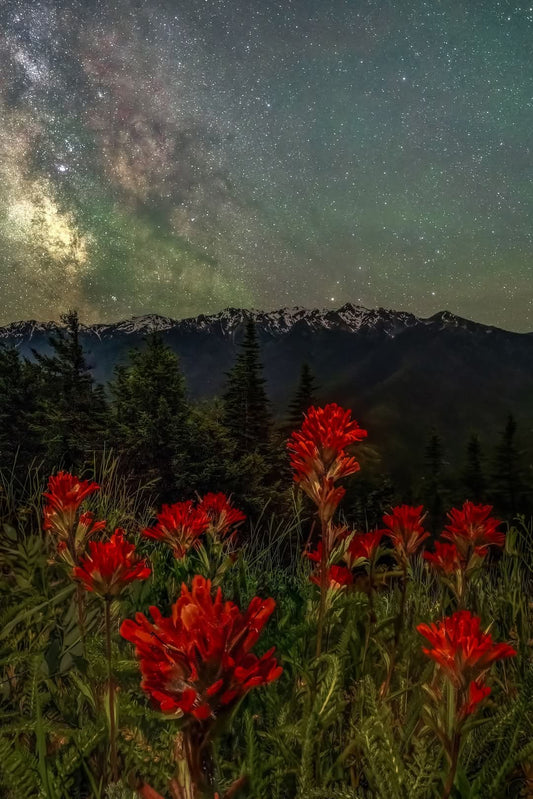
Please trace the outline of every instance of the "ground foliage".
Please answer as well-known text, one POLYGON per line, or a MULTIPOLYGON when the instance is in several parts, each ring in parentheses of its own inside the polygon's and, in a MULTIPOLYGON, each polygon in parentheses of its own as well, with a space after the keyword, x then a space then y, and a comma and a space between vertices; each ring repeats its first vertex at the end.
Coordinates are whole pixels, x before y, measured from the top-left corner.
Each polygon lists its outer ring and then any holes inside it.
MULTIPOLYGON (((108 396, 92 383, 78 339, 78 318, 72 313, 51 357, 29 365, 12 350, 0 351, 0 796, 10 799, 135 799, 146 785, 167 799, 177 798, 172 782, 180 762, 180 721, 156 711, 140 688, 139 668, 131 646, 119 634, 120 622, 154 605, 167 615, 183 584, 191 585, 194 574, 206 576, 243 610, 255 596, 275 598, 276 606, 256 649, 260 655, 273 646, 284 671, 280 679, 247 694, 223 721, 214 740, 214 784, 220 797, 243 799, 430 799, 442 796, 449 762, 430 722, 427 687, 435 668, 421 650, 425 642, 415 627, 454 613, 458 601, 448 581, 438 577, 417 552, 399 571, 389 541, 370 578, 366 567, 355 566, 351 585, 329 590, 322 608, 322 587, 310 581, 312 563, 302 553, 316 546, 322 532, 311 501, 291 483, 285 428, 272 423, 252 326, 221 401, 194 405, 189 401, 176 358, 155 335, 118 373, 108 396), (116 686, 119 774, 112 774, 109 755, 110 723, 107 657, 101 601, 87 594, 81 630, 77 587, 58 557, 54 540, 43 527, 43 493, 50 472, 68 467, 102 486, 85 504, 97 519, 107 519, 106 537, 119 527, 151 563, 151 578, 133 584, 109 607, 112 628, 111 667, 116 686), (168 548, 140 534, 154 521, 162 502, 179 502, 221 489, 247 514, 225 562, 216 561, 209 550, 192 551, 178 562, 168 548)), ((383 514, 398 502, 422 503, 430 512, 425 526, 438 536, 448 509, 467 499, 493 502, 505 525, 505 548, 493 551, 470 577, 462 600, 497 641, 512 644, 518 655, 491 666, 491 693, 465 728, 451 798, 533 797, 533 527, 520 512, 529 508, 531 492, 513 417, 508 418, 491 460, 474 434, 466 445, 464 462, 452 475, 438 431, 429 433, 424 471, 408 496, 399 497, 371 442, 358 444, 359 471, 342 481, 347 492, 337 513, 338 523, 361 533, 382 526, 383 514)), ((294 425, 315 389, 312 376, 304 370, 291 409, 294 425)))
MULTIPOLYGON (((251 799, 347 799, 440 797, 446 764, 441 744, 424 720, 425 694, 421 686, 430 680, 434 665, 424 656, 416 624, 439 618, 454 610, 454 597, 417 556, 410 562, 399 649, 394 655, 395 620, 400 602, 401 582, 391 576, 386 556, 377 570, 384 578, 373 599, 374 618, 370 619, 368 594, 357 580, 348 590, 330 591, 321 654, 315 653, 319 589, 309 581, 309 564, 302 556, 312 511, 296 491, 291 519, 280 520, 267 512, 253 525, 243 527, 235 544, 235 562, 219 578, 225 596, 244 608, 255 595, 275 597, 277 607, 261 638, 260 651, 275 645, 284 673, 278 681, 245 696, 215 740, 215 780, 220 796, 244 774, 247 779, 237 795, 251 799), (380 694, 393 655, 394 670, 388 694, 380 694)), ((106 672, 101 610, 97 599, 88 597, 83 646, 76 614, 76 588, 55 557, 52 542, 42 528, 41 474, 29 474, 24 492, 14 492, 3 475, 0 601, 0 787, 6 799, 85 797, 92 799, 132 799, 142 781, 166 798, 176 766, 176 739, 181 723, 154 710, 139 687, 139 671, 130 646, 117 635, 120 621, 154 604, 167 614, 182 581, 189 583, 193 575, 209 568, 193 551, 182 563, 138 534, 155 512, 149 486, 132 493, 109 459, 96 475, 103 489, 88 502, 88 508, 125 528, 142 553, 150 555, 153 578, 136 584, 112 605, 113 637, 112 665, 118 689, 120 780, 112 781, 109 769, 109 709, 106 705, 106 672), (13 494, 24 498, 13 508, 13 494)), ((494 640, 511 642, 518 652, 516 658, 494 666, 491 673, 492 692, 464 737, 453 797, 485 797, 530 796, 533 749, 532 574, 531 526, 520 518, 507 530, 505 550, 472 579, 466 604, 490 626, 494 640)))

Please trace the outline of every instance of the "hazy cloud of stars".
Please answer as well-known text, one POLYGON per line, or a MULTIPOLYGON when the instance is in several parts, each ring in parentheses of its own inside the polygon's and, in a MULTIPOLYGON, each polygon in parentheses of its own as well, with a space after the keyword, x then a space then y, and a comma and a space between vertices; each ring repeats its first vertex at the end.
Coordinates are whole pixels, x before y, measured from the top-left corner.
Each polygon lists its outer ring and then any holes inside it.
POLYGON ((409 310, 424 316, 445 308, 467 317, 517 330, 533 329, 533 268, 532 63, 533 7, 529 3, 415 0, 183 0, 116 0, 112 3, 69 0, 5 0, 0 11, 0 277, 4 292, 0 324, 23 318, 53 319, 68 307, 77 307, 86 321, 101 321, 150 312, 179 317, 215 311, 229 305, 269 309, 286 305, 339 306, 347 302, 409 310))

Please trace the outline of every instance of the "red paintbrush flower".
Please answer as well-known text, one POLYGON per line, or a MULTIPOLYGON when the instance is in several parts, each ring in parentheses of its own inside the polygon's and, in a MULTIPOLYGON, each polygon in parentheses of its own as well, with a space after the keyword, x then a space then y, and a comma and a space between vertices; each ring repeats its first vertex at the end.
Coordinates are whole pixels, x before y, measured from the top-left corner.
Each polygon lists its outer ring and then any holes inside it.
POLYGON ((405 563, 420 547, 423 541, 429 537, 429 533, 423 529, 423 521, 426 514, 422 514, 423 506, 416 507, 405 505, 393 507, 391 513, 383 516, 383 520, 386 527, 383 531, 391 540, 395 550, 401 561, 405 563))
POLYGON ((190 548, 197 545, 199 537, 208 529, 210 522, 208 514, 200 507, 196 507, 192 501, 174 503, 173 505, 163 505, 161 512, 157 515, 157 522, 155 526, 142 530, 143 535, 158 540, 166 542, 172 549, 175 557, 179 559, 184 558, 190 548))
POLYGON ((456 688, 464 688, 473 680, 479 680, 494 661, 516 655, 516 651, 507 644, 493 642, 491 635, 482 631, 480 625, 480 618, 472 615, 470 611, 463 610, 430 625, 424 624, 418 625, 417 629, 429 642, 432 648, 423 648, 424 653, 438 664, 456 688))
POLYGON ((312 561, 316 563, 320 563, 322 558, 322 542, 320 541, 317 546, 317 548, 315 551, 307 550, 304 553, 305 557, 312 561))
POLYGON ((424 551, 423 556, 436 570, 446 575, 450 575, 462 570, 465 566, 465 562, 454 543, 450 544, 435 541, 435 552, 424 551))
MULTIPOLYGON (((337 590, 353 584, 353 574, 349 569, 341 565, 336 565, 334 564, 327 568, 327 584, 330 589, 337 590)), ((316 572, 310 576, 310 580, 314 583, 320 586, 321 584, 321 576, 320 567, 316 572)))
POLYGON ((200 501, 198 507, 207 514, 210 522, 206 532, 216 538, 231 538, 236 532, 235 528, 243 522, 246 518, 245 514, 231 505, 229 500, 223 492, 217 493, 207 493, 200 501))
POLYGON ((78 566, 74 568, 73 574, 84 586, 88 590, 106 598, 118 596, 126 585, 135 580, 143 580, 150 576, 151 570, 146 561, 137 555, 134 545, 124 540, 124 531, 119 527, 107 542, 89 542, 90 554, 81 557, 78 566))
POLYGON ((44 519, 43 528, 56 534, 61 539, 66 541, 72 533, 78 511, 83 500, 91 494, 100 489, 100 485, 88 480, 82 480, 65 471, 49 477, 48 490, 43 495, 48 501, 43 510, 44 519))
POLYGON ((472 714, 476 711, 479 705, 491 692, 491 690, 489 686, 484 685, 482 680, 474 680, 469 685, 468 692, 466 700, 462 703, 459 709, 459 718, 463 719, 472 714))
POLYGON ((312 407, 308 410, 300 430, 293 432, 288 443, 294 480, 298 483, 318 507, 322 520, 329 522, 344 493, 344 489, 335 487, 336 481, 358 471, 360 467, 356 459, 346 454, 345 448, 366 438, 368 432, 360 428, 357 422, 351 419, 351 411, 332 403, 322 408, 312 407))
POLYGON ((486 551, 490 545, 503 547, 505 543, 505 534, 497 530, 502 521, 490 516, 492 505, 477 505, 467 500, 461 509, 454 508, 447 514, 450 522, 445 528, 442 534, 442 538, 452 541, 464 558, 468 557, 475 548, 478 555, 486 551))
POLYGON ((384 532, 383 530, 376 530, 371 532, 354 534, 345 553, 344 558, 349 567, 353 568, 355 563, 361 559, 370 560, 374 557, 380 545, 384 532))
MULTIPOLYGON (((330 588, 336 589, 344 586, 353 584, 353 576, 351 572, 348 568, 338 565, 332 565, 327 568, 327 583, 330 588)), ((307 551, 304 553, 307 558, 317 564, 321 564, 322 558, 322 543, 320 540, 315 551, 307 551)), ((320 586, 321 584, 321 566, 319 565, 315 572, 310 576, 310 580, 320 586)))
POLYGON ((244 615, 232 601, 223 602, 220 587, 213 598, 211 594, 211 582, 196 574, 190 590, 182 584, 181 596, 173 606, 170 617, 164 617, 156 607, 150 607, 153 624, 141 613, 136 614, 135 621, 125 620, 121 627, 121 635, 135 645, 143 679, 141 685, 163 712, 174 713, 179 710, 200 720, 214 718, 254 687, 269 683, 280 676, 282 670, 273 656, 273 648, 259 658, 251 652, 275 606, 275 600, 254 597, 244 615))

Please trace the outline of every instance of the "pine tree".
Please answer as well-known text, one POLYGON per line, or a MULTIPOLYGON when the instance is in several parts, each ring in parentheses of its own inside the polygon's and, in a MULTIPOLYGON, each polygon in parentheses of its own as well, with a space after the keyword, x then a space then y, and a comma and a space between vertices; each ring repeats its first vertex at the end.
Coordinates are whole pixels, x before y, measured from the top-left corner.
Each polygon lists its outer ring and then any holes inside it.
POLYGON ((268 451, 271 427, 271 419, 260 357, 260 350, 254 321, 250 318, 246 325, 244 338, 233 369, 229 373, 225 392, 222 397, 224 411, 223 420, 235 445, 236 456, 241 456, 252 453, 264 454, 268 451))
POLYGON ((304 362, 301 368, 299 382, 293 397, 289 405, 289 410, 288 425, 291 431, 301 426, 305 412, 312 406, 316 405, 316 395, 317 387, 314 375, 308 363, 304 362))
POLYGON ((14 347, 0 347, 0 466, 11 469, 15 464, 17 471, 24 472, 34 457, 40 454, 39 442, 34 432, 30 429, 30 422, 36 411, 39 394, 40 370, 36 365, 20 358, 18 350, 14 347))
POLYGON ((513 415, 509 414, 505 427, 501 434, 501 438, 495 452, 491 489, 491 494, 500 513, 512 518, 519 512, 526 512, 529 507, 526 488, 525 471, 523 463, 523 453, 518 447, 516 439, 517 424, 513 415))
POLYGON ((146 345, 143 349, 130 352, 130 365, 116 367, 115 380, 110 386, 113 399, 113 440, 123 456, 123 461, 132 475, 143 481, 156 480, 161 502, 175 501, 182 492, 190 492, 188 469, 190 446, 188 428, 189 408, 186 396, 185 381, 180 369, 178 357, 164 343, 160 333, 150 333, 146 339, 146 345))
POLYGON ((42 387, 37 409, 33 419, 32 429, 40 436, 49 468, 57 468, 60 464, 70 470, 80 470, 93 452, 104 448, 107 431, 107 409, 103 389, 95 385, 86 361, 80 338, 80 322, 76 311, 70 311, 60 317, 64 327, 48 339, 54 354, 45 355, 32 351, 42 375, 42 387))
POLYGON ((480 441, 477 433, 472 433, 467 444, 466 459, 461 478, 461 482, 465 492, 464 498, 480 504, 484 499, 486 486, 486 481, 483 466, 483 459, 480 441))

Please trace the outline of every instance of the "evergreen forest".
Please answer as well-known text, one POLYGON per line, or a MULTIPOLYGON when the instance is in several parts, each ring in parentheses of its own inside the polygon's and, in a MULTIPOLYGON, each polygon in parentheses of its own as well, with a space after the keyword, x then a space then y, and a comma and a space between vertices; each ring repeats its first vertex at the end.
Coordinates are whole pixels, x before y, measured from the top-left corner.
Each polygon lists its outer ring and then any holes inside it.
POLYGON ((192 403, 177 357, 155 332, 117 368, 110 385, 96 385, 80 339, 79 315, 71 310, 50 342, 51 353, 23 360, 15 347, 0 348, 0 796, 9 799, 426 799, 533 798, 533 455, 521 443, 521 421, 509 413, 496 431, 470 431, 460 463, 450 463, 439 429, 429 430, 422 452, 413 452, 412 483, 399 489, 384 468, 370 430, 324 391, 307 363, 292 377, 292 397, 282 418, 274 415, 268 395, 255 324, 249 321, 222 393, 212 400, 192 403))

